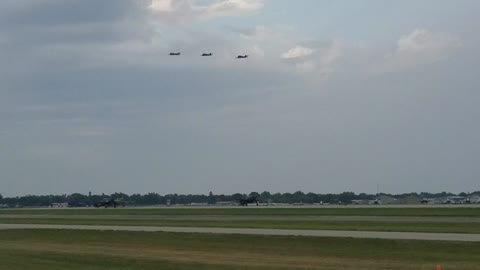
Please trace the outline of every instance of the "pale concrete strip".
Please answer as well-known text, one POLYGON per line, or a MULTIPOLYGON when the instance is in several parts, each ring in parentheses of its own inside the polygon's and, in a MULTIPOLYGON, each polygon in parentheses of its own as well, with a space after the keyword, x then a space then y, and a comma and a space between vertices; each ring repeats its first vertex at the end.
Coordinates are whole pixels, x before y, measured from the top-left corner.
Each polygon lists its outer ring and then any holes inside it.
POLYGON ((160 220, 199 221, 229 221, 250 220, 273 221, 365 221, 388 222, 431 222, 454 223, 480 223, 480 217, 434 217, 392 216, 292 216, 285 215, 283 216, 239 215, 120 215, 84 215, 80 214, 70 215, 43 214, 33 215, 10 214, 0 214, 0 219, 46 219, 63 219, 80 220, 84 219, 99 220, 160 220))
POLYGON ((207 228, 185 227, 165 227, 143 226, 109 226, 87 225, 58 225, 36 224, 0 224, 0 230, 15 229, 58 229, 81 230, 98 230, 129 231, 154 232, 168 232, 191 233, 237 234, 262 235, 307 236, 314 237, 374 238, 379 239, 425 240, 451 241, 480 242, 480 234, 435 233, 421 233, 399 232, 377 232, 355 231, 341 231, 319 230, 295 230, 273 229, 257 229, 235 228, 207 228))

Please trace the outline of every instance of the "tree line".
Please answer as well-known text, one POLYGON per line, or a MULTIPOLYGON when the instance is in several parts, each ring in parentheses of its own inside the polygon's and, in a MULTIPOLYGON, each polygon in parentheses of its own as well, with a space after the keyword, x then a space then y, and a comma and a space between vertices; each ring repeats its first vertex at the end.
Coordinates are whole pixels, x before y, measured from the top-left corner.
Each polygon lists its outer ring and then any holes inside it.
POLYGON ((328 203, 332 204, 341 203, 350 203, 354 200, 373 200, 380 196, 389 196, 398 199, 411 197, 422 198, 438 198, 450 196, 463 196, 480 195, 480 191, 468 194, 464 192, 457 194, 444 192, 440 193, 407 193, 394 195, 385 193, 377 194, 356 193, 352 192, 345 192, 337 194, 319 194, 310 192, 306 193, 299 191, 292 193, 272 193, 265 191, 260 193, 256 192, 252 192, 248 194, 237 193, 229 195, 215 194, 211 192, 207 195, 202 194, 198 195, 188 194, 173 194, 161 195, 157 193, 139 194, 134 194, 130 195, 117 192, 109 195, 103 194, 87 195, 78 193, 74 193, 69 195, 31 195, 12 197, 3 197, 0 193, 0 204, 4 207, 46 207, 50 206, 54 203, 67 203, 73 207, 91 206, 96 202, 106 199, 122 199, 129 205, 141 206, 152 205, 165 205, 169 204, 173 205, 208 204, 235 202, 248 197, 255 197, 261 203, 287 203, 292 204, 305 203, 303 204, 328 203))

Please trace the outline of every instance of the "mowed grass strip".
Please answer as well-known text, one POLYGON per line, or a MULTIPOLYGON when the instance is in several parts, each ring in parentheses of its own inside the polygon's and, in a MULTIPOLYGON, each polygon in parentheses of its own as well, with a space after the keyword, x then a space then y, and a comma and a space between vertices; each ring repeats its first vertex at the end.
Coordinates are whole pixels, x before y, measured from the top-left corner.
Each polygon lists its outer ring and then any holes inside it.
POLYGON ((78 209, 6 209, 0 210, 0 217, 2 214, 49 215, 148 215, 237 215, 288 216, 408 216, 469 217, 480 217, 480 207, 440 207, 442 206, 434 207, 430 206, 408 207, 403 208, 397 207, 386 207, 382 206, 360 207, 347 206, 327 208, 317 207, 309 208, 305 207, 289 208, 248 207, 242 207, 234 208, 228 207, 222 208, 218 207, 192 208, 120 208, 114 209, 110 208, 106 209, 103 208, 99 209, 90 208, 78 209))
POLYGON ((100 252, 97 254, 86 254, 70 252, 66 253, 64 252, 29 250, 8 250, 0 252, 0 260, 3 266, 0 269, 17 270, 33 269, 40 270, 63 270, 67 269, 72 270, 82 269, 89 270, 128 270, 132 269, 154 270, 163 269, 188 270, 192 269, 199 270, 218 270, 231 269, 235 270, 248 269, 270 269, 265 267, 259 268, 247 268, 239 266, 229 265, 229 267, 209 264, 179 262, 157 259, 149 259, 131 258, 116 256, 104 255, 100 252))
POLYGON ((394 270, 415 269, 421 270, 433 269, 438 264, 442 264, 447 269, 478 270, 480 259, 478 252, 480 243, 359 239, 316 238, 285 236, 263 236, 163 233, 75 231, 49 230, 14 230, 0 232, 0 253, 1 269, 116 269, 274 269, 342 269, 371 270, 390 269, 394 270))
POLYGON ((226 228, 248 228, 283 229, 327 230, 369 231, 404 232, 418 232, 441 233, 469 233, 476 234, 480 233, 480 225, 477 223, 450 223, 428 222, 391 222, 369 221, 315 221, 281 220, 239 220, 235 221, 215 220, 150 220, 120 219, 116 220, 108 219, 75 219, 61 218, 57 219, 25 218, 0 218, 0 223, 9 224, 50 224, 73 225, 108 225, 131 226, 152 226, 175 227, 203 227, 226 228))

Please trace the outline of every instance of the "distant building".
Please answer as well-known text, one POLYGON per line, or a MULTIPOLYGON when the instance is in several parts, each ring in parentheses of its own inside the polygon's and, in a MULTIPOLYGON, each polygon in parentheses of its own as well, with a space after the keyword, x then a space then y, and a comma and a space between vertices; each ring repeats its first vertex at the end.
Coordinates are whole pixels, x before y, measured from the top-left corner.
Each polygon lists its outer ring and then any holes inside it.
POLYGON ((375 200, 369 200, 369 204, 374 205, 378 205, 382 204, 382 201, 378 199, 373 199, 375 200))
POLYGON ((380 195, 378 199, 381 203, 382 204, 398 204, 397 199, 396 199, 393 197, 385 195, 380 195))
POLYGON ((434 204, 435 202, 435 200, 430 198, 424 198, 421 200, 421 204, 434 204))
POLYGON ((470 199, 470 203, 480 203, 480 196, 478 195, 474 195, 469 198, 470 199))
POLYGON ((210 204, 206 203, 193 203, 193 202, 189 205, 194 206, 207 206, 210 204))
POLYGON ((449 196, 451 197, 447 197, 447 199, 442 203, 447 204, 464 204, 465 202, 465 197, 461 196, 449 196))
POLYGON ((53 203, 49 206, 51 206, 51 208, 66 208, 68 207, 68 203, 53 203))
MULTIPOLYGON (((417 196, 411 195, 406 197, 400 198, 397 201, 398 204, 413 204, 428 203, 428 202, 423 200, 419 197, 417 196)), ((433 203, 432 201, 431 203, 433 203)))
POLYGON ((218 201, 214 204, 220 206, 233 206, 238 204, 238 202, 234 201, 218 201))
POLYGON ((352 204, 357 205, 364 205, 368 204, 368 201, 366 200, 352 200, 352 202, 351 200, 352 204))

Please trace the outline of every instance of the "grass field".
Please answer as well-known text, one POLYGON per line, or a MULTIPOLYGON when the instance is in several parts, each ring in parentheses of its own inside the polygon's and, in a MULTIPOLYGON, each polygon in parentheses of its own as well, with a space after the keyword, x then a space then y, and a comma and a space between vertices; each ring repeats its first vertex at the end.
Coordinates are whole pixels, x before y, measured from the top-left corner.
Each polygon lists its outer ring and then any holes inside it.
POLYGON ((367 221, 333 221, 279 220, 238 220, 234 221, 214 220, 143 220, 121 219, 86 219, 51 218, 47 219, 37 218, 33 219, 25 218, 0 218, 0 223, 21 224, 60 224, 69 225, 73 224, 88 225, 115 225, 138 226, 157 226, 180 227, 203 227, 238 228, 260 228, 283 229, 302 229, 325 230, 342 230, 365 231, 385 231, 408 232, 432 232, 455 233, 480 233, 480 223, 457 223, 435 222, 389 222, 367 221))
POLYGON ((341 206, 339 207, 314 207, 310 208, 306 207, 285 208, 267 207, 237 207, 233 208, 227 207, 182 208, 132 208, 102 209, 87 208, 79 209, 4 209, 0 210, 0 217, 2 214, 35 215, 80 215, 179 215, 251 215, 274 216, 394 216, 437 217, 480 217, 480 207, 471 206, 455 207, 433 207, 429 206, 409 207, 389 207, 379 206, 363 207, 341 206))
POLYGON ((397 270, 432 270, 439 263, 446 269, 478 270, 480 265, 480 243, 470 243, 427 241, 416 241, 321 238, 274 236, 222 235, 166 233, 73 231, 52 230, 16 230, 12 231, 0 231, 0 269, 18 270, 23 269, 49 270, 64 269, 146 269, 314 269, 397 270))

